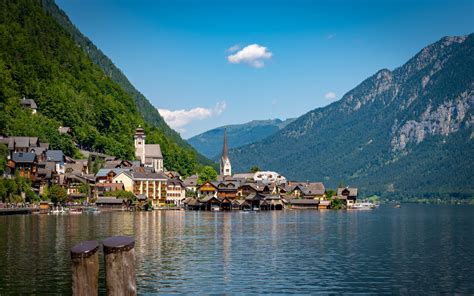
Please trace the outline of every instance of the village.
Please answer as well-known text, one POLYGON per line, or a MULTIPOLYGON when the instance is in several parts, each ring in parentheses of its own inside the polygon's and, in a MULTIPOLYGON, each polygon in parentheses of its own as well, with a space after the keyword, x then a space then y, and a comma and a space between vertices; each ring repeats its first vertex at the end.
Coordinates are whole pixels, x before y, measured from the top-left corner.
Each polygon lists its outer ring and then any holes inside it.
MULTIPOLYGON (((334 191, 327 190, 322 182, 298 181, 290 181, 275 171, 258 171, 232 174, 232 165, 229 157, 227 136, 224 130, 222 154, 219 173, 214 180, 201 180, 197 174, 183 178, 178 172, 165 170, 160 144, 146 144, 146 135, 143 127, 137 127, 134 136, 135 160, 123 160, 97 152, 83 151, 84 159, 74 159, 66 156, 63 151, 50 149, 48 143, 41 142, 35 137, 0 137, 0 145, 5 144, 8 150, 6 169, 3 178, 10 179, 19 176, 29 180, 36 195, 41 196, 52 186, 61 187, 68 197, 59 204, 66 205, 93 205, 102 210, 124 209, 131 210, 180 209, 199 211, 260 211, 290 209, 304 209, 357 208, 358 188, 342 187, 334 191), (100 165, 94 174, 92 166, 100 165)), ((35 101, 23 98, 20 102, 34 113, 36 109, 35 101)), ((47 200, 43 200, 39 203, 50 210, 60 205, 47 200)), ((70 127, 59 127, 58 133, 71 133, 70 127)))

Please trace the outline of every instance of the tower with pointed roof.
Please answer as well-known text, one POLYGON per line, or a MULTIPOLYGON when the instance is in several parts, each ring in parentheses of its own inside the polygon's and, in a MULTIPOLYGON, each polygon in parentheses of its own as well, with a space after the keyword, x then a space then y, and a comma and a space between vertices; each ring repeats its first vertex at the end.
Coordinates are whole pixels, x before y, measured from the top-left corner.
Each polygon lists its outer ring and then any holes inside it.
POLYGON ((145 164, 145 140, 146 136, 144 130, 140 125, 136 130, 135 133, 134 137, 135 151, 135 156, 137 160, 140 160, 141 164, 145 164))
POLYGON ((231 163, 228 154, 228 149, 227 136, 226 129, 224 129, 224 142, 222 155, 220 161, 220 175, 223 176, 231 176, 232 173, 231 168, 231 163))

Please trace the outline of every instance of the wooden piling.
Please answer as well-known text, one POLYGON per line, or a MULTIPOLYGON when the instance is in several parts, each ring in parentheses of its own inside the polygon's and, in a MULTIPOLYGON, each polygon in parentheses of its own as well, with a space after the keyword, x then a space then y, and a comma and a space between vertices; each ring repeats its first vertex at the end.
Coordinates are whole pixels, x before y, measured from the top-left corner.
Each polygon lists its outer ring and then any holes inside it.
POLYGON ((135 264, 134 239, 130 237, 117 236, 108 238, 103 241, 105 263, 106 281, 106 287, 107 295, 137 295, 135 272, 135 264))
POLYGON ((99 260, 98 253, 99 246, 97 241, 84 241, 71 248, 72 272, 72 289, 73 295, 98 295, 99 260))

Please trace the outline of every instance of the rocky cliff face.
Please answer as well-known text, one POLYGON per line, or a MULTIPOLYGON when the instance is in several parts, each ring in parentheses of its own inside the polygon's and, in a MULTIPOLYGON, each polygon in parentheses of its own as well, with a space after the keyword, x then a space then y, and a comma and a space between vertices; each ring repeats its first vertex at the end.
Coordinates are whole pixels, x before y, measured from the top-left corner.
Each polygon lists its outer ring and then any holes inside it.
POLYGON ((279 171, 291 179, 322 180, 332 186, 342 180, 371 192, 383 193, 388 188, 393 192, 414 193, 418 194, 444 192, 474 194, 472 173, 467 173, 474 162, 468 151, 472 152, 473 144, 474 61, 474 34, 468 36, 446 37, 423 49, 405 64, 394 70, 382 69, 345 95, 341 100, 326 107, 313 110, 299 118, 282 130, 266 140, 231 151, 231 156, 235 167, 243 171, 254 165, 279 171), (457 176, 457 181, 448 176, 447 166, 459 172, 467 172, 457 176))

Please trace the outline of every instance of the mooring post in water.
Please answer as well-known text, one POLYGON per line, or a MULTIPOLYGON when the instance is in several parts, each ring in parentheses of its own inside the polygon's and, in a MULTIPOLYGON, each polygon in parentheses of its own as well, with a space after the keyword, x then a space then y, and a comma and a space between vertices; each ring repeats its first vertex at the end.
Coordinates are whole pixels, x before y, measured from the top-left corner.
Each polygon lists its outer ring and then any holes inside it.
POLYGON ((72 270, 72 289, 73 295, 98 295, 99 262, 98 253, 99 245, 97 241, 85 241, 73 246, 71 250, 72 270))
POLYGON ((117 236, 108 238, 103 241, 105 263, 106 281, 106 287, 107 295, 137 295, 135 272, 135 264, 134 239, 130 237, 117 236))

